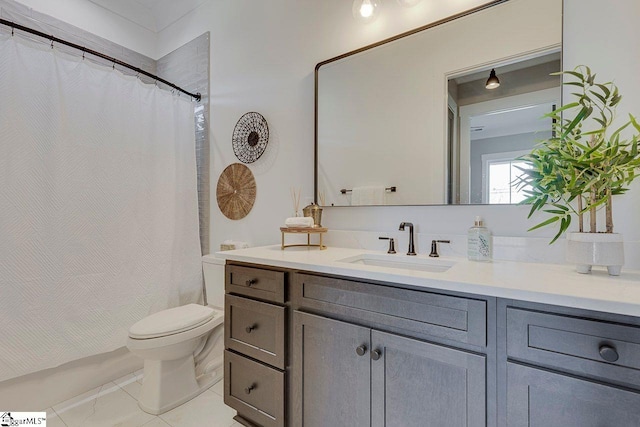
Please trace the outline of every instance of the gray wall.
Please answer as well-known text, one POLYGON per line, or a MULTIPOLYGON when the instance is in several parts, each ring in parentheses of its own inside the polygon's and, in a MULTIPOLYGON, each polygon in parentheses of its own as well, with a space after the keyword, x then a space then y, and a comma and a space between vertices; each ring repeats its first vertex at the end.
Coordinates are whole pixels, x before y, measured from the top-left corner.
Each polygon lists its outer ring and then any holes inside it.
POLYGON ((496 99, 553 88, 559 88, 561 84, 561 80, 560 76, 549 75, 562 70, 560 60, 553 61, 522 69, 504 73, 500 73, 496 69, 501 84, 498 88, 491 90, 486 90, 485 85, 489 74, 488 73, 480 79, 457 85, 456 100, 458 106, 464 106, 496 99))
POLYGON ((210 156, 209 141, 209 95, 210 33, 207 32, 161 58, 157 62, 157 74, 183 88, 187 88, 190 92, 200 93, 202 97, 200 102, 195 103, 196 148, 200 234, 202 253, 207 255, 210 251, 209 241, 210 207, 210 197, 209 160, 210 156))
POLYGON ((531 150, 539 141, 550 137, 552 132, 534 132, 530 133, 475 140, 471 142, 470 168, 471 167, 470 179, 471 195, 471 204, 482 203, 482 155, 523 150, 531 150))

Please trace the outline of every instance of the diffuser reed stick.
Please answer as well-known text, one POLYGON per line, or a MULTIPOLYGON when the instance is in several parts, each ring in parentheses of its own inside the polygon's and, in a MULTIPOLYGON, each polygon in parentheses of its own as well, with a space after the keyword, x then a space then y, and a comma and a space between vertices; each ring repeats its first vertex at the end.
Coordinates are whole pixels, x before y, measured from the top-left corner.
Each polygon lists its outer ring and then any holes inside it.
POLYGON ((298 217, 299 215, 299 206, 300 202, 301 188, 290 187, 290 193, 292 198, 294 209, 295 215, 293 216, 298 217))
POLYGON ((320 191, 318 195, 318 200, 320 204, 320 206, 326 206, 326 202, 325 195, 324 191, 320 191))

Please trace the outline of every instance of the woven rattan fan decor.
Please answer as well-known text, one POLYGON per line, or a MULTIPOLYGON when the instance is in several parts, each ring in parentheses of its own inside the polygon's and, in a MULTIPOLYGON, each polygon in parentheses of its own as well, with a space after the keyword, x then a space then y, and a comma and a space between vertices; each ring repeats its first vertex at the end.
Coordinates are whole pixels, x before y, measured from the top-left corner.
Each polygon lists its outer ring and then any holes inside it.
POLYGON ((264 117, 260 114, 256 112, 250 112, 243 115, 238 121, 234 129, 232 139, 233 150, 237 158, 244 163, 252 163, 259 159, 264 152, 268 143, 269 137, 269 131, 267 123, 264 117))
POLYGON ((238 220, 244 218, 251 210, 255 201, 256 195, 256 183, 253 175, 249 168, 239 163, 235 163, 228 166, 220 175, 217 185, 216 193, 218 206, 224 215, 228 218, 234 220, 238 220))

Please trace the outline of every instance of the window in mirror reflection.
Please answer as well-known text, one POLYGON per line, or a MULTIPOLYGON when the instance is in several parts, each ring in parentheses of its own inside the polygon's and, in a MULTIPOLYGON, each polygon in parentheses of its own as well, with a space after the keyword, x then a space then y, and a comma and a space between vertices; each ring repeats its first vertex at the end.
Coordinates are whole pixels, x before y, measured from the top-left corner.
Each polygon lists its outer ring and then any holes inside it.
POLYGON ((483 203, 494 204, 517 204, 526 198, 526 190, 530 188, 529 186, 518 186, 519 179, 523 174, 522 169, 529 169, 531 165, 522 161, 514 160, 518 157, 528 153, 528 151, 518 151, 518 152, 491 154, 482 156, 483 170, 483 203))

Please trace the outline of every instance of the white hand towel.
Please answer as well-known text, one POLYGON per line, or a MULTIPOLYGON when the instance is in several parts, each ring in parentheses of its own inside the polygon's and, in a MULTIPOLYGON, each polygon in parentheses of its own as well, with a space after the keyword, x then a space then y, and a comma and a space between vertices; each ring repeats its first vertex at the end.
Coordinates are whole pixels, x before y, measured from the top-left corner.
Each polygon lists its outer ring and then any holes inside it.
POLYGON ((314 226, 314 222, 312 217, 292 217, 285 220, 285 225, 290 228, 309 228, 314 226))
POLYGON ((366 205, 385 205, 385 200, 386 192, 385 187, 381 186, 363 186, 361 187, 354 187, 352 191, 351 202, 351 206, 366 205))

